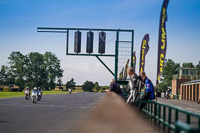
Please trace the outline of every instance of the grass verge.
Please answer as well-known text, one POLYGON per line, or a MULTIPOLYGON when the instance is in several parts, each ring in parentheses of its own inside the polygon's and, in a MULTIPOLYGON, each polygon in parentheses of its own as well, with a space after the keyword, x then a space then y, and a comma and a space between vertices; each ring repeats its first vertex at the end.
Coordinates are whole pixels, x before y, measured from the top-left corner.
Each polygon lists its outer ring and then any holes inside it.
MULTIPOLYGON (((0 98, 6 98, 17 97, 21 97, 25 96, 24 93, 25 92, 0 92, 0 98)), ((43 91, 43 95, 60 94, 66 94, 70 92, 66 91, 57 91, 53 90, 51 91, 43 91)))

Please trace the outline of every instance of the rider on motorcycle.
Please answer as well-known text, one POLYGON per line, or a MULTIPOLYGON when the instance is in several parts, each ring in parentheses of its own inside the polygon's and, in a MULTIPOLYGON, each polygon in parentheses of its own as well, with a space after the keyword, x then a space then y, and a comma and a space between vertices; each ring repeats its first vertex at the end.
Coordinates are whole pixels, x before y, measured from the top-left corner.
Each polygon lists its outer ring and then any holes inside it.
POLYGON ((37 92, 37 94, 38 98, 37 96, 38 99, 36 100, 40 101, 41 98, 42 100, 42 90, 39 86, 37 92))
POLYGON ((42 91, 41 87, 38 87, 38 91, 42 91))
POLYGON ((25 99, 28 99, 30 96, 30 91, 28 86, 27 85, 25 92, 24 91, 25 95, 25 99))
POLYGON ((28 94, 30 97, 30 92, 31 94, 30 89, 27 85, 26 87, 26 89, 29 93, 28 94))
POLYGON ((37 87, 33 87, 35 88, 31 91, 33 92, 37 92, 37 87))
POLYGON ((41 100, 42 98, 42 92, 43 94, 42 89, 40 86, 39 89, 41 93, 41 100))
POLYGON ((25 92, 26 94, 27 92, 30 97, 30 91, 28 86, 27 85, 25 92))
POLYGON ((37 87, 33 87, 35 88, 32 90, 32 99, 33 103, 36 103, 37 95, 37 87))

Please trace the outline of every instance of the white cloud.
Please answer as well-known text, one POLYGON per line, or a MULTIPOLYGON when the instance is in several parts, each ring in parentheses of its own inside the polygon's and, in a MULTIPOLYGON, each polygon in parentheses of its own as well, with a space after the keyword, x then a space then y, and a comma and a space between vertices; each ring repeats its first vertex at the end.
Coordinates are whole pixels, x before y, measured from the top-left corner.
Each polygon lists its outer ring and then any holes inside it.
MULTIPOLYGON (((94 82, 98 81, 100 85, 109 85, 110 79, 114 78, 113 77, 108 71, 101 63, 96 61, 94 62, 88 62, 87 60, 83 60, 79 63, 70 63, 64 64, 62 68, 64 69, 63 80, 63 82, 64 84, 72 78, 74 78, 76 83, 79 85, 83 84, 86 80, 92 81, 94 82)), ((112 64, 108 63, 110 64, 106 64, 111 68, 112 64)))

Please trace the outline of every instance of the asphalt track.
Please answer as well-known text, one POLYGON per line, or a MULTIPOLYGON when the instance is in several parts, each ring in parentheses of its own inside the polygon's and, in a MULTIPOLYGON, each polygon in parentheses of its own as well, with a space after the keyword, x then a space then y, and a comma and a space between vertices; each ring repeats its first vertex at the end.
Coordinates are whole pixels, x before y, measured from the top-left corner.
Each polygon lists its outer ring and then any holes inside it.
POLYGON ((164 98, 158 98, 158 101, 163 103, 166 104, 171 105, 182 108, 191 112, 191 111, 196 113, 200 113, 200 105, 198 104, 197 103, 197 102, 190 101, 184 100, 174 99, 170 99, 168 100, 164 98))
POLYGON ((91 93, 74 93, 71 95, 67 94, 51 95, 44 95, 40 102, 38 102, 35 104, 32 103, 31 100, 27 100, 23 97, 16 98, 0 99, 0 133, 66 133, 71 132, 78 124, 85 123, 82 120, 88 113, 91 109, 95 108, 95 104, 98 100, 104 94, 95 93, 91 93))

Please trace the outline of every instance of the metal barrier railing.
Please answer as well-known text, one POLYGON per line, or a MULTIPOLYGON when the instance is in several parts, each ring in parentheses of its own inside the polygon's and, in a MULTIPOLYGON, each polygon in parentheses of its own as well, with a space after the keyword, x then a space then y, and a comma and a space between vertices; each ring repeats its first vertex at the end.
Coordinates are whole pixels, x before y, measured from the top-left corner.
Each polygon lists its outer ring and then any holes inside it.
POLYGON ((191 132, 193 133, 197 132, 200 133, 200 114, 184 110, 184 109, 169 105, 164 104, 159 102, 153 101, 138 101, 135 103, 140 104, 146 104, 143 110, 144 113, 149 117, 153 118, 160 123, 163 124, 163 127, 167 126, 168 127, 168 131, 172 131, 171 130, 177 133, 181 132, 182 131, 189 133, 191 132), (194 117, 196 120, 197 118, 196 126, 198 127, 193 127, 191 123, 191 117, 194 117), (185 122, 179 118, 179 115, 180 113, 186 116, 186 120, 185 122), (174 116, 175 114, 175 117, 171 117, 174 116), (172 113, 173 110, 173 115, 172 113), (174 121, 171 120, 173 119, 174 121))
POLYGON ((175 124, 175 133, 183 133, 181 132, 190 133, 199 133, 200 131, 200 130, 193 128, 188 124, 186 123, 180 122, 182 121, 177 121, 175 124))

